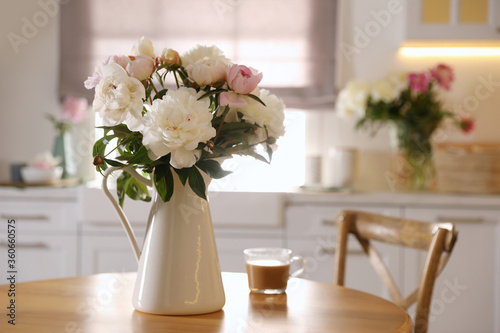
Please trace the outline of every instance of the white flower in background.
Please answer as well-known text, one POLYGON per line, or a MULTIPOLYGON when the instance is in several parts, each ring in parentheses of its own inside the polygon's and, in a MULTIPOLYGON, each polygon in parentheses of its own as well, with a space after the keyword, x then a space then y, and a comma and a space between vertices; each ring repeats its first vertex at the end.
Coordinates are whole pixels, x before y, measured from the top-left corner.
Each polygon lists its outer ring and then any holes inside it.
POLYGON ((182 65, 183 65, 188 73, 189 78, 196 82, 201 87, 218 83, 223 83, 225 80, 227 66, 231 64, 229 59, 225 57, 220 49, 215 46, 201 46, 197 46, 181 56, 182 65))
POLYGON ((36 155, 31 165, 36 168, 42 170, 49 170, 54 168, 58 166, 61 162, 61 157, 54 157, 50 152, 46 151, 47 152, 40 153, 36 155))
POLYGON ((388 103, 396 99, 400 95, 401 91, 407 87, 408 82, 406 73, 393 72, 375 81, 372 88, 371 95, 373 101, 382 101, 388 103))
POLYGON ((366 102, 367 102, 370 92, 370 86, 369 82, 357 80, 351 80, 346 86, 339 94, 337 97, 336 106, 336 111, 339 117, 344 118, 349 118, 355 116, 363 116, 365 113, 366 102))
POLYGON ((196 149, 199 143, 208 141, 215 136, 216 132, 211 123, 213 116, 210 110, 210 98, 197 99, 205 92, 201 91, 198 93, 192 88, 181 87, 177 90, 169 90, 163 98, 154 101, 149 112, 144 116, 145 126, 141 132, 143 135, 143 144, 149 151, 149 157, 154 160, 171 153, 170 163, 173 167, 178 169, 190 167, 194 165, 202 152, 196 149))
POLYGON ((142 112, 143 108, 143 100, 145 97, 145 91, 144 87, 139 80, 128 76, 127 72, 118 63, 110 63, 102 68, 102 77, 95 89, 95 95, 93 103, 93 110, 99 113, 104 126, 115 126, 125 121, 129 129, 133 131, 137 131, 143 128, 142 112))
POLYGON ((132 51, 132 55, 137 56, 141 55, 145 55, 155 59, 155 55, 153 45, 151 40, 145 39, 144 37, 140 37, 142 38, 133 46, 132 51))
MULTIPOLYGON (((266 140, 266 130, 269 137, 276 139, 284 135, 285 131, 284 122, 285 115, 284 114, 285 105, 282 100, 269 92, 268 90, 262 89, 257 95, 267 105, 265 106, 250 97, 242 96, 247 103, 244 107, 233 110, 243 114, 242 119, 248 123, 256 124, 260 126, 255 132, 255 143, 266 140)), ((272 147, 274 151, 278 147, 273 144, 272 147)))

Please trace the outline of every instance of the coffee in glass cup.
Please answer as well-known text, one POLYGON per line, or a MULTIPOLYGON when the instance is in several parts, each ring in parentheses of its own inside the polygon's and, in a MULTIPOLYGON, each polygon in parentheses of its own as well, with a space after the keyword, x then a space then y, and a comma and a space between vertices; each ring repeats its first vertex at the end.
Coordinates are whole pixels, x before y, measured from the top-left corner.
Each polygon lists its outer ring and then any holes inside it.
POLYGON ((291 249, 279 248, 253 248, 244 250, 249 287, 252 292, 270 294, 279 294, 285 292, 289 278, 298 276, 304 271, 305 265, 305 260, 300 256, 291 256, 291 249), (291 274, 290 269, 290 263, 297 262, 301 265, 295 270, 291 274))

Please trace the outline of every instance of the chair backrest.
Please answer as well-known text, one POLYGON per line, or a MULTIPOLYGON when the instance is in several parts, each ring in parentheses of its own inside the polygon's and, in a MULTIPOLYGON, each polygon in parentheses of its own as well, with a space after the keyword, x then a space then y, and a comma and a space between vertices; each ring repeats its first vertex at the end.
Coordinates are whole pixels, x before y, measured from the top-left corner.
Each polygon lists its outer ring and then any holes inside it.
POLYGON ((336 216, 337 232, 337 239, 334 268, 334 283, 344 286, 344 279, 348 237, 351 233, 357 238, 377 273, 388 290, 393 302, 406 309, 416 301, 417 304, 414 333, 427 333, 430 304, 435 280, 444 267, 451 253, 457 238, 454 223, 432 223, 391 217, 370 213, 358 211, 343 210, 336 216), (369 240, 374 240, 390 244, 428 251, 418 288, 407 297, 403 298, 389 270, 383 261, 379 253, 369 240))

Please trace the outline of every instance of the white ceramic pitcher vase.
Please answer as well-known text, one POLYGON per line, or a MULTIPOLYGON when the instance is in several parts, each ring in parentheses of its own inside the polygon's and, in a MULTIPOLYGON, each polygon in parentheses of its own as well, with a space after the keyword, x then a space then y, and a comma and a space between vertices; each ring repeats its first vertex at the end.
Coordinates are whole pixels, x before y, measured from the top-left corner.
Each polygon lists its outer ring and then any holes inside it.
MULTIPOLYGON (((174 193, 167 203, 154 191, 142 253, 130 223, 114 196, 110 192, 107 185, 107 177, 118 168, 113 167, 106 170, 103 181, 103 190, 112 203, 120 218, 139 262, 132 303, 136 310, 152 314, 171 315, 187 315, 208 313, 221 310, 225 303, 225 296, 208 201, 197 196, 188 185, 184 187, 174 172, 174 193)), ((141 182, 151 187, 152 181, 141 176, 132 168, 122 169, 141 182)), ((211 179, 203 173, 207 187, 211 179)))

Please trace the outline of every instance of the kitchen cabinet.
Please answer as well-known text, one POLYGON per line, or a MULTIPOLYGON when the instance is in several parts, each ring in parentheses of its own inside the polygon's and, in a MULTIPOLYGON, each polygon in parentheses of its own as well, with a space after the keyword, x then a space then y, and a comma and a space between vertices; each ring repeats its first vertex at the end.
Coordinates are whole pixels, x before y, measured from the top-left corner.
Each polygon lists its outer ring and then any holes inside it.
MULTIPOLYGON (((458 239, 448 263, 436 282, 431 303, 429 322, 430 332, 499 332, 499 304, 500 298, 499 289, 500 285, 498 248, 500 240, 498 237, 500 225, 500 210, 470 209, 442 207, 444 208, 405 208, 405 217, 433 222, 453 222, 458 230, 458 239)), ((408 272, 418 272, 423 265, 424 255, 408 255, 404 260, 409 266, 408 272)), ((408 273, 407 282, 413 285, 418 276, 408 273)))
POLYGON ((407 28, 406 40, 409 41, 451 41, 500 40, 500 2, 497 0, 414 0, 406 2, 407 28))
POLYGON ((78 241, 77 226, 78 206, 75 192, 70 191, 63 195, 57 196, 61 192, 21 190, 16 189, 0 194, 0 219, 2 227, 0 231, 0 252, 5 259, 0 262, 1 271, 5 273, 13 269, 7 267, 7 253, 8 249, 7 224, 14 225, 14 232, 15 248, 11 250, 14 254, 16 277, 16 282, 21 282, 34 280, 60 278, 78 275, 77 248, 78 241))

